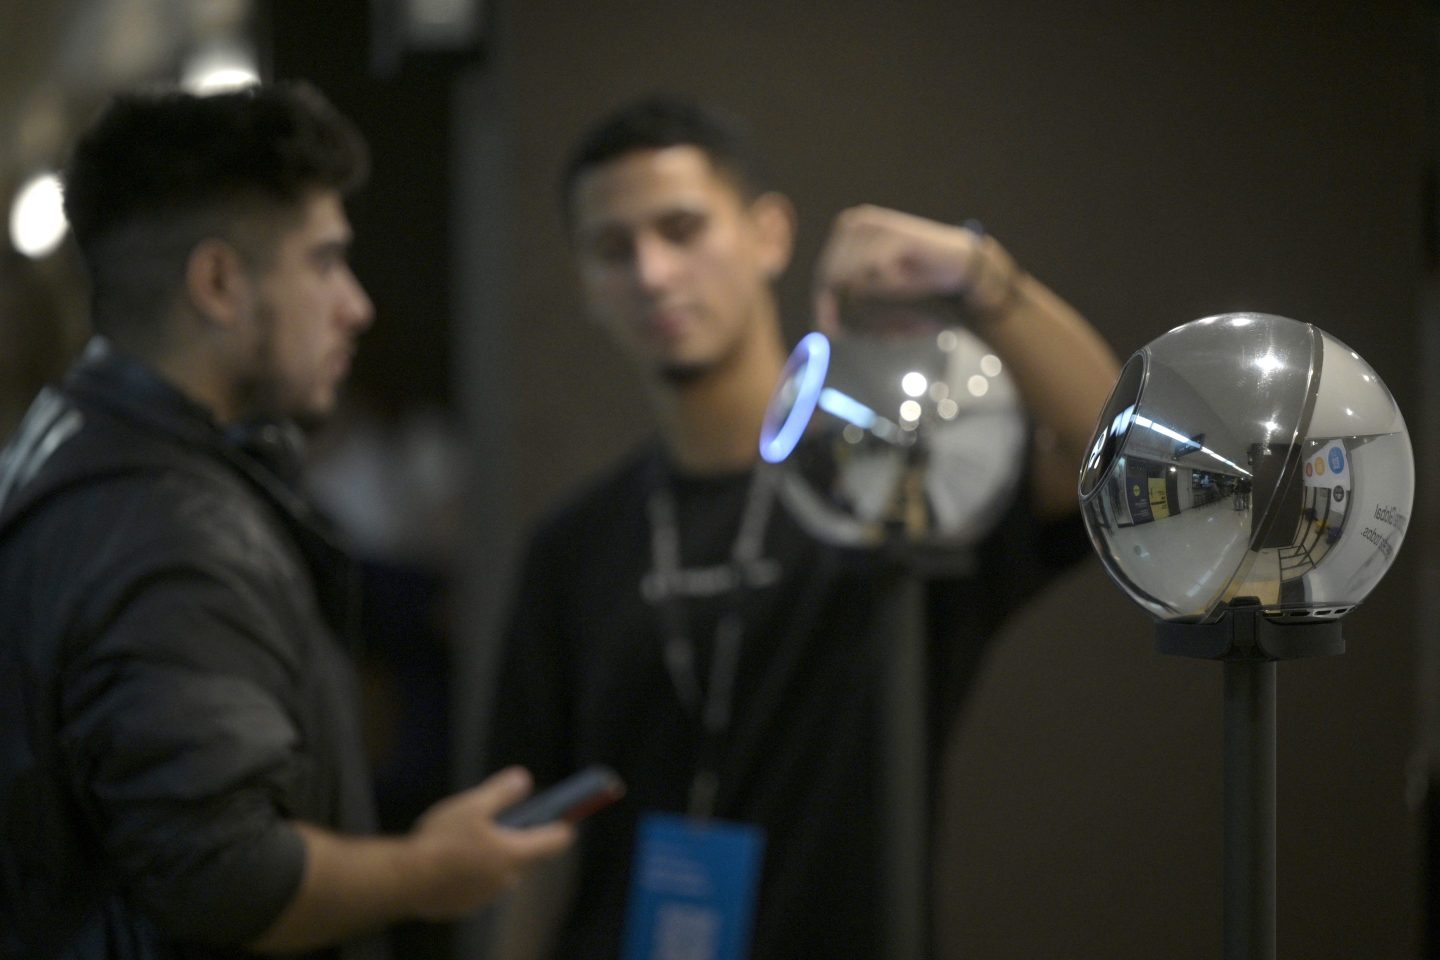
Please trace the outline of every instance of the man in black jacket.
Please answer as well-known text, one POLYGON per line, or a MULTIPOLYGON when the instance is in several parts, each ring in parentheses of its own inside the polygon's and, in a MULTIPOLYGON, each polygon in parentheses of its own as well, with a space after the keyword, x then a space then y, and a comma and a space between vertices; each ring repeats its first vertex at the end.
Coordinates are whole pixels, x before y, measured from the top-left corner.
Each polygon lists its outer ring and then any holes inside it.
POLYGON ((250 951, 374 957, 379 940, 363 938, 394 919, 457 917, 485 902, 534 861, 559 852, 572 840, 565 825, 509 831, 493 815, 529 790, 529 773, 516 768, 434 806, 405 837, 375 837, 352 675, 340 644, 350 606, 348 564, 292 482, 294 424, 327 415, 373 307, 346 263, 350 231, 341 198, 364 177, 366 149, 353 127, 308 86, 276 85, 206 98, 164 93, 118 97, 78 145, 66 175, 66 210, 91 279, 96 340, 62 384, 39 395, 0 463, 0 957, 220 957, 250 951))

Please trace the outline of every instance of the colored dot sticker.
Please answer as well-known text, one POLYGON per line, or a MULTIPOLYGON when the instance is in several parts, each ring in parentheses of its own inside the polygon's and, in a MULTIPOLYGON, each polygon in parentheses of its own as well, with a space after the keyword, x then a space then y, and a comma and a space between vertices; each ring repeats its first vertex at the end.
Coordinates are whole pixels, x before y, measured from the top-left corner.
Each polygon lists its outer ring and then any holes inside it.
POLYGON ((1329 464, 1331 471, 1337 474, 1343 472, 1345 465, 1345 457, 1343 449, 1339 446, 1335 446, 1330 449, 1328 456, 1329 458, 1329 464))
POLYGON ((1314 462, 1316 475, 1323 476, 1326 472, 1325 463, 1323 458, 1317 457, 1314 462))
POLYGON ((1311 463, 1307 462, 1304 467, 1304 473, 1307 478, 1312 477, 1314 472, 1314 468, 1311 463))
POLYGON ((1338 486, 1333 488, 1333 498, 1336 503, 1340 503, 1344 501, 1345 497, 1345 490, 1343 486, 1338 486))

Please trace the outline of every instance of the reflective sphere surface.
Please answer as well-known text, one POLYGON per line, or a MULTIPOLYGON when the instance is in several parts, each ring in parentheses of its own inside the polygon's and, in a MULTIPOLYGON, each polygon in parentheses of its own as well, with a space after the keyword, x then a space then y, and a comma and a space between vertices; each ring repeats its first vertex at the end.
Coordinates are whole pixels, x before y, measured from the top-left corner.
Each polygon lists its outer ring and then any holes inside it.
POLYGON ((1104 410, 1080 476, 1080 495, 1086 526, 1108 572, 1129 595, 1158 619, 1213 620, 1234 598, 1255 597, 1270 618, 1327 619, 1342 616, 1367 595, 1387 570, 1404 538, 1414 492, 1413 454, 1404 421, 1390 393, 1373 369, 1349 347, 1310 324, 1267 314, 1233 313, 1200 319, 1173 329, 1141 349, 1129 359, 1104 410))
POLYGON ((1026 434, 1018 392, 1000 359, 977 336, 960 327, 893 335, 853 335, 832 339, 819 332, 808 334, 792 352, 767 414, 761 441, 761 457, 772 463, 783 463, 786 476, 781 488, 789 507, 812 534, 828 542, 862 546, 897 543, 942 547, 972 543, 994 526, 1019 476, 1026 434))

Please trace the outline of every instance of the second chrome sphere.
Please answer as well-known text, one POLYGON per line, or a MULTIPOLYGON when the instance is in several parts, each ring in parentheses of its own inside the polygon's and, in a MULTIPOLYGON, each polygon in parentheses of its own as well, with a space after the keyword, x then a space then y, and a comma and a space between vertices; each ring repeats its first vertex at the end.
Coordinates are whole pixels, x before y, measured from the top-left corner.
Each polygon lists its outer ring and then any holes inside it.
POLYGON ((813 535, 829 542, 857 546, 892 544, 944 547, 969 545, 993 528, 1018 479, 1027 435, 1018 392, 1002 361, 979 338, 964 328, 951 327, 902 335, 853 335, 832 339, 817 331, 806 335, 791 353, 762 429, 761 454, 766 461, 785 465, 787 504, 813 535))

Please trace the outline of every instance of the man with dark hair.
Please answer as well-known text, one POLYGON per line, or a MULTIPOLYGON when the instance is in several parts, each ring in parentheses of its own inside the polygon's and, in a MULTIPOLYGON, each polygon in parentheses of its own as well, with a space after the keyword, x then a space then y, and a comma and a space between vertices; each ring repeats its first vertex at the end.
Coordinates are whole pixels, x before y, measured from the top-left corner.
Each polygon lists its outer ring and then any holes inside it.
MULTIPOLYGON (((563 173, 563 199, 586 309, 640 369, 660 434, 545 520, 529 545, 503 653, 487 757, 490 764, 525 763, 543 783, 592 762, 613 766, 630 786, 620 806, 588 826, 579 843, 578 883, 552 955, 572 959, 646 956, 653 942, 684 943, 704 957, 723 915, 686 908, 642 931, 627 920, 627 893, 638 879, 704 888, 705 870, 651 838, 696 837, 694 850, 738 823, 764 836, 750 956, 760 960, 894 956, 889 930, 884 722, 886 563, 881 557, 821 545, 802 530, 784 484, 757 463, 761 423, 787 356, 771 284, 789 263, 794 219, 790 203, 760 178, 738 126, 691 103, 663 98, 638 102, 607 118, 580 141, 563 173), (658 814, 688 814, 693 832, 662 833, 658 814)), ((840 215, 819 261, 816 304, 822 324, 836 328, 838 299, 949 295, 963 300, 979 333, 1004 360, 1034 420, 1026 484, 988 538, 976 545, 973 572, 928 586, 931 787, 942 743, 985 648, 1005 617, 1067 563, 1088 553, 1074 497, 1081 454, 1119 366, 1090 324, 1018 265, 991 236, 886 209, 859 206, 840 215)))
POLYGON ((504 830, 493 815, 529 790, 528 772, 514 769, 436 805, 403 837, 375 837, 352 672, 342 647, 353 601, 348 562, 294 485, 296 425, 327 416, 373 307, 346 262, 350 236, 342 196, 365 177, 366 149, 351 125, 306 85, 273 85, 206 98, 171 92, 118 96, 81 140, 66 173, 66 207, 92 286, 97 337, 60 386, 41 392, 0 460, 0 865, 0 954, 7 958, 205 958, 255 951, 377 957, 377 931, 396 919, 460 917, 510 884, 525 867, 568 846, 569 827, 504 830))
POLYGON ((744 120, 713 107, 703 107, 685 99, 654 97, 636 103, 632 108, 613 115, 613 122, 595 126, 570 150, 561 177, 562 216, 573 225, 572 193, 577 181, 590 169, 638 148, 659 149, 675 146, 694 146, 706 155, 715 174, 723 178, 748 202, 770 189, 771 175, 744 120))

